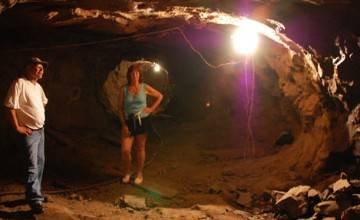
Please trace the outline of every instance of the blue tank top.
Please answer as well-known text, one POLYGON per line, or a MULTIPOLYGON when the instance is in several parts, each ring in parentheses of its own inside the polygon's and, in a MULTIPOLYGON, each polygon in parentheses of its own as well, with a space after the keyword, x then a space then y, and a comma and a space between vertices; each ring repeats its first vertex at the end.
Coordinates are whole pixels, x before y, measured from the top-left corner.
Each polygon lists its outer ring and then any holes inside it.
POLYGON ((141 118, 147 117, 149 114, 142 111, 147 105, 147 100, 145 88, 145 84, 141 82, 139 91, 136 95, 129 92, 127 84, 124 88, 124 104, 125 116, 127 120, 130 114, 140 114, 141 118))

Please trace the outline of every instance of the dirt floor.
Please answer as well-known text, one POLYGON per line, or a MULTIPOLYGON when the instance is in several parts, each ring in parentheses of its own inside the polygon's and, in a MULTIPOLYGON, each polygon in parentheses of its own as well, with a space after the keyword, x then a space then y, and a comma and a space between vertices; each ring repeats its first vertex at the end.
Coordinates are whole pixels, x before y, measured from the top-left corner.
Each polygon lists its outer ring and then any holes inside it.
POLYGON ((249 143, 246 132, 235 133, 240 129, 226 129, 226 123, 213 126, 215 122, 211 120, 199 122, 175 122, 170 119, 163 119, 154 123, 157 132, 152 134, 147 150, 147 160, 144 181, 141 186, 121 183, 120 149, 118 143, 118 131, 106 132, 99 136, 85 134, 65 133, 49 128, 47 132, 48 140, 47 146, 48 158, 43 187, 49 201, 45 204, 45 212, 40 215, 32 215, 28 206, 24 203, 22 191, 23 187, 20 175, 1 179, 0 196, 0 219, 50 219, 54 220, 75 219, 233 219, 275 219, 274 215, 270 213, 272 207, 266 206, 266 192, 273 190, 286 190, 303 182, 297 173, 281 166, 282 161, 287 160, 280 153, 259 157, 249 157, 250 150, 246 147, 249 143), (66 154, 68 159, 61 165, 53 163, 66 154), (71 168, 76 161, 84 166, 71 168), (240 144, 234 146, 234 141, 240 144))

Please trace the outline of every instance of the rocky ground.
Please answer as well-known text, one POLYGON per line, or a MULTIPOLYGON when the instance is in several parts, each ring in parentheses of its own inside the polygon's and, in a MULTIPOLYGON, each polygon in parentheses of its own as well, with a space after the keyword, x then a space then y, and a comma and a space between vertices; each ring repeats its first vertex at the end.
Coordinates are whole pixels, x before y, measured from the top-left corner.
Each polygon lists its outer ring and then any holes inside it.
MULTIPOLYGON (((45 204, 45 214, 34 216, 29 212, 29 208, 24 204, 22 194, 11 194, 11 192, 21 192, 23 189, 20 175, 14 175, 9 172, 12 177, 3 178, 0 190, 0 218, 9 219, 165 219, 274 219, 273 214, 267 213, 271 210, 267 196, 272 189, 286 190, 300 182, 296 174, 288 170, 280 169, 279 161, 285 160, 277 156, 270 156, 258 158, 250 158, 246 144, 234 146, 230 144, 232 135, 221 126, 208 126, 217 122, 211 120, 203 122, 181 123, 166 119, 159 123, 155 123, 159 137, 153 134, 148 147, 148 158, 144 183, 140 186, 120 184, 120 149, 117 144, 118 140, 115 134, 100 138, 77 135, 77 139, 73 136, 48 129, 48 153, 52 154, 52 146, 63 143, 63 152, 59 152, 58 157, 72 150, 74 160, 84 160, 81 164, 92 164, 87 169, 71 167, 71 158, 60 168, 55 166, 51 161, 51 155, 48 159, 44 183, 44 189, 49 197, 49 202, 45 204), (77 152, 71 146, 78 145, 87 145, 86 151, 77 152), (86 158, 97 158, 97 161, 86 161, 86 158)), ((244 132, 239 139, 243 139, 243 143, 247 142, 244 132)))
MULTIPOLYGON (((23 189, 20 175, 1 179, 0 198, 0 218, 7 219, 138 219, 275 219, 274 201, 271 194, 272 190, 281 190, 286 191, 296 185, 311 182, 302 180, 298 174, 289 168, 284 168, 283 164, 287 159, 283 155, 288 150, 286 145, 278 154, 262 157, 252 157, 247 146, 248 140, 245 132, 239 132, 237 139, 241 144, 235 146, 231 144, 234 138, 231 130, 239 130, 234 128, 225 129, 226 122, 220 123, 210 119, 199 122, 177 122, 167 119, 155 122, 156 133, 152 134, 148 147, 146 170, 144 183, 140 186, 120 183, 120 149, 118 145, 117 131, 101 138, 88 135, 71 135, 48 129, 48 153, 52 155, 52 146, 62 144, 63 152, 58 152, 57 157, 72 151, 74 160, 83 159, 82 163, 92 167, 75 168, 71 169, 71 158, 60 168, 55 166, 51 161, 51 156, 48 158, 44 189, 49 198, 45 206, 45 212, 40 215, 32 215, 28 206, 24 203, 22 194, 11 192, 21 192, 23 189), (87 148, 74 148, 73 145, 87 145, 87 148), (88 162, 86 158, 98 158, 88 162)), ((321 191, 338 176, 329 175, 317 182, 316 188, 321 191)), ((254 146, 262 146, 256 142, 254 146)))

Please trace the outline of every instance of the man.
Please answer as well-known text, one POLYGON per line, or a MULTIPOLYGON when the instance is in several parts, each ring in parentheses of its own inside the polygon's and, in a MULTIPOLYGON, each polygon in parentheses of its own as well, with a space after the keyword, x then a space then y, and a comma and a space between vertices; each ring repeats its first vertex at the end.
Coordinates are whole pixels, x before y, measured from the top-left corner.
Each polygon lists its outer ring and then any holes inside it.
POLYGON ((48 63, 36 57, 32 57, 26 64, 23 75, 13 82, 8 91, 4 104, 8 109, 10 113, 10 119, 13 127, 22 137, 27 156, 27 165, 26 198, 33 212, 38 213, 44 212, 43 211, 42 203, 44 199, 41 193, 41 184, 45 159, 44 150, 44 142, 45 138, 44 134, 45 112, 45 106, 48 101, 42 88, 38 82, 43 76, 44 72, 44 67, 48 63))

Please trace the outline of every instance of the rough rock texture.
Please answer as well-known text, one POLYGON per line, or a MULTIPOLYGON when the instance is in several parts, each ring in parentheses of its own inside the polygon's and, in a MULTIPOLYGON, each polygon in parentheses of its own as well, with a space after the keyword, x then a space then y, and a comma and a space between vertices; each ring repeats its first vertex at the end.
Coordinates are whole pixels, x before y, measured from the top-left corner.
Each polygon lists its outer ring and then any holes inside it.
MULTIPOLYGON (((132 0, 128 1, 124 0, 117 1, 118 3, 113 2, 115 1, 108 1, 110 0, 104 1, 99 2, 97 1, 82 0, 78 2, 80 2, 85 5, 89 5, 100 7, 100 6, 109 5, 113 6, 128 3, 128 8, 132 8, 136 7, 139 2, 133 1, 132 0)), ((0 11, 0 13, 5 10, 13 6, 18 3, 39 2, 49 3, 50 2, 66 2, 66 1, 70 2, 72 0, 36 0, 38 1, 30 0, 1 0, 0 5, 1 3, 2 7, 0 11)), ((316 5, 335 4, 347 4, 351 3, 351 0, 296 0, 293 2, 299 3, 312 4, 316 5)), ((253 0, 254 2, 269 3, 282 3, 280 2, 284 0, 253 0)), ((198 1, 188 1, 188 3, 194 3, 192 4, 200 3, 204 4, 211 5, 211 1, 204 0, 200 2, 198 1)), ((179 2, 175 1, 171 1, 172 4, 179 4, 179 2)), ((219 5, 219 4, 216 0, 215 5, 219 5)), ((167 1, 162 0, 165 2, 167 1)))
POLYGON ((299 186, 291 188, 285 195, 284 195, 278 200, 276 202, 276 206, 279 211, 279 212, 283 212, 287 214, 290 218, 298 218, 305 215, 308 211, 308 204, 307 195, 309 191, 312 188, 309 186, 299 186))
POLYGON ((312 219, 319 219, 327 217, 338 219, 357 219, 359 214, 359 209, 357 197, 359 190, 357 187, 358 179, 348 180, 346 176, 342 172, 340 179, 329 185, 327 189, 324 190, 322 194, 328 194, 320 198, 320 193, 308 186, 297 186, 292 188, 279 199, 276 198, 276 194, 273 194, 273 199, 276 199, 275 208, 278 216, 286 216, 291 219, 307 218, 312 219), (314 196, 318 198, 314 200, 314 196))
POLYGON ((1 0, 0 3, 0 13, 4 11, 9 8, 10 8, 15 5, 18 1, 19 0, 1 0))
POLYGON ((298 147, 299 151, 295 150, 289 155, 296 157, 293 161, 298 161, 302 164, 296 162, 293 164, 302 170, 308 167, 309 174, 321 168, 323 162, 328 156, 331 151, 338 150, 342 150, 346 148, 346 131, 345 126, 346 116, 340 112, 334 111, 330 109, 327 103, 332 98, 323 93, 319 80, 318 72, 311 59, 311 55, 297 45, 289 42, 290 48, 297 52, 291 54, 291 50, 281 53, 276 50, 272 50, 266 58, 268 62, 278 75, 279 79, 279 86, 283 93, 285 98, 290 100, 300 116, 303 132, 295 141, 294 145, 298 147))
POLYGON ((358 205, 359 206, 354 206, 349 208, 345 210, 341 216, 341 219, 344 220, 352 220, 359 219, 360 217, 360 206, 358 205))
POLYGON ((315 213, 320 216, 328 216, 326 217, 332 216, 338 218, 340 217, 342 211, 339 206, 339 204, 335 201, 325 201, 318 203, 314 208, 315 213))

